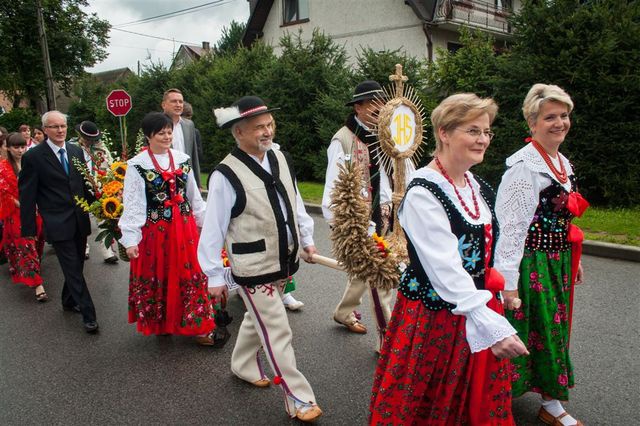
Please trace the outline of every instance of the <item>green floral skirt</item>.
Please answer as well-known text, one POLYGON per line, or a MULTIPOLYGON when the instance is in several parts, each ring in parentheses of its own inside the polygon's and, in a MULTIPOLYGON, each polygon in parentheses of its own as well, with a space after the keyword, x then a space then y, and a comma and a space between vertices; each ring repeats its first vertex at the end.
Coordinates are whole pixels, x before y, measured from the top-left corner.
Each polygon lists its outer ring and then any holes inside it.
POLYGON ((512 360, 512 396, 517 397, 529 391, 545 394, 559 400, 568 400, 568 389, 574 386, 573 372, 569 354, 570 302, 571 288, 570 280, 571 274, 571 250, 555 253, 537 252, 526 249, 520 267, 520 276, 518 289, 522 304, 520 309, 505 312, 507 317, 530 352, 529 356, 522 356, 512 360))

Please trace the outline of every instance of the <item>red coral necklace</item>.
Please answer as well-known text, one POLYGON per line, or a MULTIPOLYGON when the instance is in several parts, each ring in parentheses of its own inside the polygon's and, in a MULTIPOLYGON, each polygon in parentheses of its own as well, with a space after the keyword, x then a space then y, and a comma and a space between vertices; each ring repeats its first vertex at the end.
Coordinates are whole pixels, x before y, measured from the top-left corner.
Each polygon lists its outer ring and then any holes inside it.
POLYGON ((530 142, 542 157, 544 161, 547 165, 550 170, 555 176, 561 184, 566 183, 568 179, 565 167, 563 162, 561 158, 559 158, 560 170, 557 169, 553 163, 548 153, 544 149, 537 141, 532 138, 527 138, 526 141, 530 142))
POLYGON ((155 154, 150 150, 152 149, 148 149, 147 151, 151 159, 155 169, 162 173, 163 172, 173 172, 175 169, 174 159, 170 150, 168 151, 169 159, 169 165, 167 169, 160 167, 160 166, 156 158, 155 159, 155 154))
POLYGON ((460 194, 455 184, 452 179, 448 174, 437 157, 433 158, 439 170, 443 176, 453 187, 456 195, 466 213, 473 219, 476 220, 480 218, 480 210, 475 191, 466 173, 464 174, 464 178, 468 186, 470 187, 475 211, 475 213, 471 212, 467 205, 460 195, 460 194))

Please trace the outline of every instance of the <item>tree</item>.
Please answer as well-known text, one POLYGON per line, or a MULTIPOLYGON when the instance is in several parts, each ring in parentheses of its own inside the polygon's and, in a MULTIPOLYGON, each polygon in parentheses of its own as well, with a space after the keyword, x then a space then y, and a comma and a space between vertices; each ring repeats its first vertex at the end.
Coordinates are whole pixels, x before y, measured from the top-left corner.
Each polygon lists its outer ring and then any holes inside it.
POLYGON ((222 29, 222 33, 221 37, 216 44, 214 50, 216 54, 223 55, 235 53, 242 45, 242 40, 246 27, 246 23, 239 23, 234 20, 230 23, 229 27, 225 26, 222 29))
MULTIPOLYGON (((70 91, 73 81, 84 73, 84 68, 92 66, 107 57, 106 49, 108 42, 109 22, 100 19, 94 14, 88 15, 80 8, 88 5, 87 0, 42 0, 43 17, 48 40, 51 66, 54 79, 66 93, 70 91)), ((26 98, 33 107, 46 91, 46 85, 42 55, 36 25, 36 2, 32 0, 14 0, 0 2, 0 70, 0 89, 12 98, 15 106, 19 105, 21 99, 26 98)))

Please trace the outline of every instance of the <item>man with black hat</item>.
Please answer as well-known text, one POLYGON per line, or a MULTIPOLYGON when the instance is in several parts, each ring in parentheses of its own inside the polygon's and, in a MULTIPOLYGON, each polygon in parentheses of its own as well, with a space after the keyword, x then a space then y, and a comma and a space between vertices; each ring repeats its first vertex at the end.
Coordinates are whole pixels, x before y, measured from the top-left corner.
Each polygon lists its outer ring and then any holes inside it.
MULTIPOLYGON (((111 154, 108 148, 101 139, 102 134, 95 123, 88 121, 84 121, 74 127, 77 133, 77 141, 71 140, 69 142, 78 144, 83 150, 85 163, 90 171, 95 174, 97 170, 102 170, 107 171, 112 160, 111 154)), ((112 247, 105 247, 104 244, 100 244, 104 262, 110 264, 116 264, 118 261, 118 257, 112 247)), ((90 252, 90 246, 87 241, 85 252, 85 258, 88 259, 90 252)))
MULTIPOLYGON (((353 97, 345 106, 353 106, 353 111, 348 116, 345 124, 333 137, 327 152, 328 162, 322 205, 323 215, 330 225, 333 220, 333 214, 330 208, 332 191, 339 174, 339 165, 349 159, 365 166, 362 191, 362 195, 372 203, 371 226, 375 225, 376 232, 381 235, 388 230, 391 208, 392 183, 387 172, 379 164, 370 145, 376 141, 376 137, 371 133, 371 128, 377 124, 378 106, 384 96, 383 88, 376 81, 366 80, 356 86, 353 97)), ((363 334, 367 333, 367 328, 360 320, 360 314, 355 310, 362 302, 362 296, 368 288, 371 298, 371 305, 378 332, 378 352, 381 346, 386 326, 391 314, 392 291, 370 288, 361 280, 349 278, 343 297, 333 312, 333 319, 354 333, 363 334)))
POLYGON ((271 382, 265 375, 257 354, 262 346, 275 376, 273 382, 285 392, 285 407, 289 416, 308 423, 315 420, 323 413, 316 403, 314 392, 306 378, 297 368, 292 342, 292 333, 281 297, 287 278, 297 272, 299 248, 305 252, 300 255, 307 261, 316 251, 313 240, 313 221, 307 213, 297 190, 293 165, 288 156, 272 146, 274 123, 271 111, 259 97, 244 96, 227 108, 219 108, 214 111, 218 125, 222 128, 230 128, 238 146, 224 158, 211 175, 205 218, 198 249, 198 258, 203 271, 209 278, 209 292, 218 299, 227 293, 221 256, 221 250, 226 246, 234 281, 240 285, 238 292, 247 308, 232 355, 231 370, 238 377, 258 387, 267 387, 271 382))

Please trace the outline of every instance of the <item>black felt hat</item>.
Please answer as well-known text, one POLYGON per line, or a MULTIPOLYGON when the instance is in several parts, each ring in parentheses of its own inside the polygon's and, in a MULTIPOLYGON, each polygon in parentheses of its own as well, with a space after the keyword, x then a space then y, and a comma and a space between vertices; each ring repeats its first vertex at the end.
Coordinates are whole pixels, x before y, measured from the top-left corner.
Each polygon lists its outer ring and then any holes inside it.
POLYGON ((93 142, 99 141, 101 137, 101 133, 96 124, 90 121, 84 121, 77 125, 76 125, 75 129, 81 137, 88 141, 93 142))
POLYGON ((217 123, 220 128, 225 129, 230 127, 235 123, 244 119, 271 112, 272 111, 279 110, 281 108, 268 108, 264 101, 260 98, 256 96, 245 96, 234 102, 230 107, 224 108, 218 108, 213 111, 216 118, 217 123))
POLYGON ((367 80, 358 84, 355 89, 354 94, 351 100, 344 105, 350 106, 356 103, 367 100, 374 99, 384 99, 384 92, 380 84, 375 81, 371 80, 367 80))

